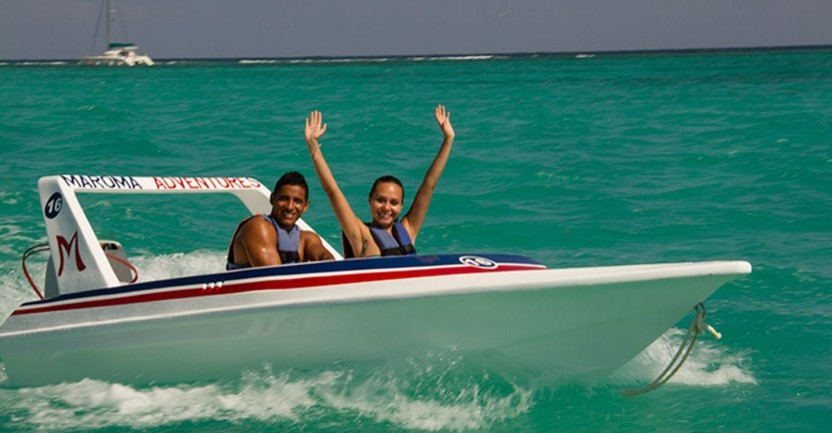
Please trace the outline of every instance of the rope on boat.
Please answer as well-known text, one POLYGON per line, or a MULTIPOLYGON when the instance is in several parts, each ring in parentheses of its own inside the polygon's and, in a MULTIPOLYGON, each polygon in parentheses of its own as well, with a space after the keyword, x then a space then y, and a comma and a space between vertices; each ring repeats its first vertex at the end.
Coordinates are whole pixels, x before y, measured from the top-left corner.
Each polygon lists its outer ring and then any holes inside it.
POLYGON ((127 267, 131 272, 133 276, 129 284, 135 283, 138 279, 138 271, 132 264, 125 260, 117 256, 105 253, 105 256, 109 259, 111 259, 127 267))
POLYGON ((696 316, 691 324, 679 349, 671 361, 662 373, 650 384, 640 389, 624 389, 620 391, 620 394, 627 397, 631 397, 649 392, 659 387, 671 379, 681 367, 687 359, 700 334, 705 330, 713 334, 715 338, 721 339, 721 334, 715 330, 712 326, 705 323, 706 312, 703 304, 699 303, 695 308, 696 316))
MULTIPOLYGON (((40 252, 49 251, 50 248, 48 243, 41 243, 30 247, 22 254, 22 267, 24 275, 32 288, 40 299, 44 299, 44 296, 32 278, 28 270, 27 263, 27 259, 34 254, 40 252)), ((117 256, 105 253, 105 256, 109 259, 113 260, 127 267, 133 276, 129 284, 135 283, 138 279, 138 270, 129 262, 117 256)))
POLYGON ((22 256, 22 267, 25 277, 28 281, 30 285, 40 299, 44 299, 43 295, 34 282, 30 274, 29 274, 26 262, 29 257, 34 254, 39 252, 48 251, 49 249, 49 243, 43 243, 41 244, 37 244, 32 246, 25 251, 22 256))

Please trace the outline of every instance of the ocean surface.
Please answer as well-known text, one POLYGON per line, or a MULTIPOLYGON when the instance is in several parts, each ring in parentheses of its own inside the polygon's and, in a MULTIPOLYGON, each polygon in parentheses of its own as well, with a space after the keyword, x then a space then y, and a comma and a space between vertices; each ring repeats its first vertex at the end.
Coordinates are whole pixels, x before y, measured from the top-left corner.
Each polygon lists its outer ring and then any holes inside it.
MULTIPOLYGON (((37 298, 23 276, 19 260, 26 247, 46 240, 37 189, 39 176, 61 174, 167 176, 251 176, 271 185, 284 170, 300 170, 310 178, 312 206, 304 218, 331 242, 338 244, 337 223, 314 174, 303 139, 304 118, 310 110, 321 110, 329 127, 322 145, 340 185, 360 215, 369 215, 363 203, 373 178, 390 173, 401 177, 411 198, 443 138, 432 115, 435 104, 446 104, 458 137, 419 239, 420 252, 500 252, 526 254, 553 268, 705 260, 747 260, 754 266, 753 274, 726 284, 705 302, 709 322, 725 335, 719 341, 705 334, 680 372, 664 387, 639 397, 621 397, 620 389, 648 384, 670 361, 693 315, 684 319, 623 368, 600 383, 536 389, 467 365, 463 356, 437 352, 368 373, 335 367, 318 371, 241 371, 237 380, 140 387, 94 380, 20 389, 0 383, 0 432, 127 432, 569 432, 832 431, 832 49, 753 52, 715 52, 562 56, 503 56, 245 61, 164 62, 147 69, 89 68, 62 62, 0 64, 0 320, 22 303, 37 298)), ((236 203, 174 196, 128 197, 113 195, 83 199, 100 237, 120 240, 144 280, 220 270, 227 242, 246 209, 236 203)), ((41 281, 46 257, 30 260, 35 279, 41 281)))

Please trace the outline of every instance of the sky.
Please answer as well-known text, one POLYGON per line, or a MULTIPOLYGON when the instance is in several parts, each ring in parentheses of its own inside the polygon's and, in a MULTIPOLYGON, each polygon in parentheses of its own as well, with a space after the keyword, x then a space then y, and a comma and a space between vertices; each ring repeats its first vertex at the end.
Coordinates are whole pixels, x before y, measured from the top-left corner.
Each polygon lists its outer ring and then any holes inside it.
MULTIPOLYGON (((118 30, 123 23, 128 37, 140 46, 140 51, 156 59, 187 58, 278 58, 282 57, 422 55, 551 52, 586 52, 635 50, 692 49, 832 45, 832 0, 116 0, 119 12, 118 30)), ((0 60, 73 59, 103 50, 103 23, 97 46, 93 41, 102 0, 0 0, 0 60)))

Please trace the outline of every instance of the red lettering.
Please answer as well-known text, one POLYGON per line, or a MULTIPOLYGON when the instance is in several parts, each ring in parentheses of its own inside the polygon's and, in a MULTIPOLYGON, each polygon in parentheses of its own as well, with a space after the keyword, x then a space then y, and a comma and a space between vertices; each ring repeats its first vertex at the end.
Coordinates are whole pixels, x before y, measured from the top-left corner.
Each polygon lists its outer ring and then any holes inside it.
POLYGON ((197 178, 196 181, 198 182, 199 188, 204 189, 211 189, 211 186, 210 186, 205 178, 197 178))
POLYGON ((172 180, 169 178, 158 178, 154 177, 154 179, 156 183, 157 189, 175 189, 176 187, 176 183, 172 180))
POLYGON ((237 178, 226 178, 226 179, 230 185, 236 188, 239 188, 239 179, 237 178))
POLYGON ((186 178, 185 180, 190 188, 193 189, 200 189, 199 184, 192 178, 186 178))
POLYGON ((63 236, 58 235, 56 238, 58 245, 60 263, 59 261, 58 278, 62 275, 64 267, 64 250, 66 253, 66 257, 69 258, 72 253, 73 244, 75 249, 74 253, 75 255, 76 267, 79 272, 84 271, 86 267, 80 255, 79 247, 78 235, 76 231, 68 242, 63 236))

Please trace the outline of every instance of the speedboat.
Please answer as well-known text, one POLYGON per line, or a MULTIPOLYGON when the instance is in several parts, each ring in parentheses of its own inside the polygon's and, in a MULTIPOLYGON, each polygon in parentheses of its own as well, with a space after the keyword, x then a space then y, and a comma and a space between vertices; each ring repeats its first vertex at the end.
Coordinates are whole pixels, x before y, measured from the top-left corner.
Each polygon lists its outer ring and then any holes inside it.
MULTIPOLYGON (((48 242, 40 248, 50 253, 42 294, 24 265, 24 273, 41 299, 23 303, 0 325, 0 357, 5 365, 8 384, 19 387, 93 378, 141 385, 238 377, 241 371, 269 367, 274 370, 324 368, 334 365, 373 363, 448 351, 461 355, 468 362, 544 385, 566 381, 600 379, 628 362, 725 283, 752 271, 745 261, 716 261, 552 269, 525 256, 485 253, 422 255, 344 260, 330 244, 323 242, 338 260, 255 268, 138 282, 137 272, 118 241, 98 239, 76 195, 82 194, 232 194, 253 214, 270 212, 269 189, 252 177, 160 177, 59 175, 40 178, 38 187, 48 242)), ((302 220, 298 222, 304 230, 313 230, 302 220)))

